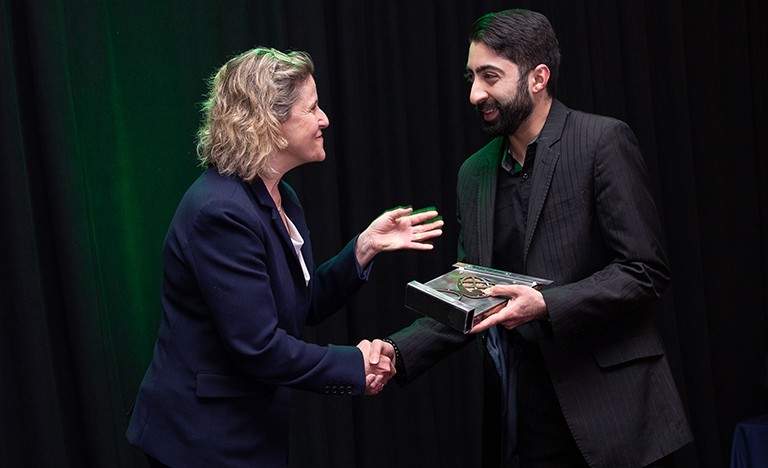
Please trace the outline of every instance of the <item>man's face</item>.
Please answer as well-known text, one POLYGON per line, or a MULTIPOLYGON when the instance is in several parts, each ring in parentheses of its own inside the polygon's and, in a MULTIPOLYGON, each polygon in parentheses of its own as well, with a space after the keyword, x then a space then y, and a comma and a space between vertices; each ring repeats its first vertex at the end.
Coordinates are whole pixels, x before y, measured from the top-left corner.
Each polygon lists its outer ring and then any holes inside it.
POLYGON ((470 46, 466 71, 466 75, 472 86, 470 93, 470 101, 475 107, 482 120, 484 129, 489 134, 495 136, 508 136, 514 134, 530 115, 533 109, 533 100, 528 88, 527 77, 520 77, 518 65, 499 55, 484 44, 474 41, 470 46))

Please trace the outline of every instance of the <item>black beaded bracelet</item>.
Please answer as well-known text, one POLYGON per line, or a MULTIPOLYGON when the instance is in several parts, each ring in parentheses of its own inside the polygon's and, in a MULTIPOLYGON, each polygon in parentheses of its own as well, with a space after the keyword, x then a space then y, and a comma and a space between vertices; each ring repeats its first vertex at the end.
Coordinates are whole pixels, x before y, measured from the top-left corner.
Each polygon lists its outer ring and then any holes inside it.
POLYGON ((405 376, 405 370, 403 361, 399 350, 397 346, 394 341, 389 338, 383 338, 382 341, 386 342, 392 346, 395 352, 395 368, 398 375, 402 378, 405 376))

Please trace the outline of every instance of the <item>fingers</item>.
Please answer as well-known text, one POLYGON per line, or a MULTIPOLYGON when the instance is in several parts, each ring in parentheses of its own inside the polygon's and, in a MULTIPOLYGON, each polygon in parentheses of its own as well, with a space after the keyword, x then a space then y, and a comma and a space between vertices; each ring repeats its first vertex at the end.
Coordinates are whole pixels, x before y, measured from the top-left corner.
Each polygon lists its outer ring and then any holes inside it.
POLYGON ((434 248, 430 241, 442 235, 442 227, 444 223, 434 208, 429 208, 415 211, 410 207, 398 207, 384 213, 374 220, 358 237, 355 252, 358 262, 361 266, 365 266, 377 255, 382 252, 405 249, 418 250, 430 250, 434 248))
MULTIPOLYGON (((409 248, 417 250, 430 250, 434 247, 430 241, 441 236, 443 233, 441 227, 445 224, 441 217, 434 218, 433 216, 427 224, 420 224, 416 221, 412 220, 411 235, 409 248)), ((433 214, 437 212, 429 212, 433 214)))
POLYGON ((380 359, 380 349, 375 344, 375 340, 373 346, 371 346, 368 356, 368 363, 373 366, 375 366, 379 363, 380 359))
POLYGON ((484 319, 470 330, 470 333, 477 333, 486 330, 495 325, 500 325, 508 329, 512 329, 525 323, 544 318, 547 314, 547 306, 542 294, 537 290, 528 286, 520 285, 496 285, 485 290, 487 294, 499 297, 505 297, 509 299, 502 309, 484 319))
POLYGON ((371 349, 369 361, 373 364, 375 364, 372 359, 374 356, 378 359, 382 354, 387 357, 394 362, 395 354, 394 347, 390 344, 380 339, 374 339, 371 343, 371 349))
POLYGON ((434 207, 430 207, 415 211, 407 217, 411 218, 410 219, 413 226, 422 225, 422 223, 430 224, 439 222, 442 226, 442 218, 434 207))
POLYGON ((412 250, 418 250, 422 251, 434 249, 434 245, 428 242, 415 241, 411 241, 411 242, 407 244, 401 248, 412 250))
POLYGON ((411 224, 415 226, 431 220, 437 221, 442 219, 435 207, 427 207, 416 210, 409 206, 407 207, 397 207, 387 211, 383 214, 393 219, 399 219, 407 216, 411 222, 411 224))
POLYGON ((367 374, 365 379, 366 383, 366 387, 365 392, 366 395, 376 395, 382 391, 386 384, 390 379, 391 376, 388 374, 382 374, 370 373, 372 374, 367 374))
POLYGON ((420 223, 414 226, 414 230, 427 231, 440 228, 444 225, 444 221, 441 215, 433 218, 430 218, 429 222, 425 223, 420 223))
POLYGON ((484 319, 473 327, 468 333, 475 334, 484 331, 500 323, 502 319, 499 313, 493 314, 488 317, 484 319))
POLYGON ((355 346, 359 349, 360 349, 364 356, 368 356, 372 344, 369 340, 363 339, 355 346))
POLYGON ((366 373, 372 373, 378 375, 384 375, 387 380, 392 377, 395 373, 393 361, 389 358, 387 356, 381 355, 377 363, 373 365, 369 360, 366 366, 366 373))
POLYGON ((374 374, 366 375, 366 387, 365 394, 370 396, 374 396, 381 392, 384 387, 383 377, 374 374))
POLYGON ((422 240, 430 238, 436 237, 442 234, 442 230, 441 229, 445 222, 441 218, 427 224, 415 225, 411 227, 413 234, 413 240, 416 240, 418 238, 422 240))
POLYGON ((484 290, 485 293, 490 296, 503 297, 515 297, 519 295, 521 291, 521 288, 529 288, 529 286, 521 285, 494 285, 484 290))
POLYGON ((390 210, 385 211, 382 216, 386 216, 392 219, 398 219, 402 217, 410 215, 414 210, 412 207, 408 206, 409 207, 397 207, 390 210))
POLYGON ((373 376, 377 377, 376 383, 383 385, 396 374, 395 363, 394 365, 395 353, 393 346, 381 340, 377 339, 372 342, 368 340, 363 340, 356 346, 362 351, 366 378, 366 387, 370 386, 368 380, 368 376, 373 376))
POLYGON ((377 395, 384 387, 389 380, 396 374, 395 363, 395 351, 392 345, 376 338, 373 342, 366 340, 362 340, 358 346, 363 353, 366 377, 366 395, 377 395))

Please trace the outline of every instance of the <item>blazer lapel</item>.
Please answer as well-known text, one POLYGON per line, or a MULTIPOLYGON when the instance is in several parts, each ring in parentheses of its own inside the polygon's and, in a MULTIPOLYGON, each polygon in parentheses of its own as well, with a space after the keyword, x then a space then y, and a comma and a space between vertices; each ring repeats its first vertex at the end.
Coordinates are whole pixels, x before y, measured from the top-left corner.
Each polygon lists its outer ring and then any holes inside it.
POLYGON ((482 160, 482 165, 478 168, 477 177, 477 237, 478 241, 477 245, 479 254, 478 259, 478 265, 490 266, 492 261, 493 237, 493 216, 495 208, 495 199, 498 169, 505 138, 497 138, 498 144, 486 146, 482 160))
MULTIPOLYGON (((272 226, 274 230, 279 236, 284 248, 288 251, 295 261, 294 267, 300 269, 300 263, 287 230, 277 209, 263 182, 259 179, 249 183, 244 183, 254 197, 259 209, 270 217, 272 226)), ((305 241, 305 247, 307 242, 308 234, 306 228, 302 223, 301 228, 295 219, 291 218, 291 221, 296 225, 305 241)), ((285 210, 290 203, 289 198, 281 186, 281 195, 283 195, 283 207, 285 210)), ((285 184, 281 180, 280 184, 285 184)))
POLYGON ((524 266, 527 259, 529 247, 548 193, 550 188, 552 179, 560 154, 556 145, 560 140, 569 111, 561 102, 554 99, 548 117, 537 139, 537 145, 530 199, 528 220, 526 226, 526 235, 523 256, 524 266))

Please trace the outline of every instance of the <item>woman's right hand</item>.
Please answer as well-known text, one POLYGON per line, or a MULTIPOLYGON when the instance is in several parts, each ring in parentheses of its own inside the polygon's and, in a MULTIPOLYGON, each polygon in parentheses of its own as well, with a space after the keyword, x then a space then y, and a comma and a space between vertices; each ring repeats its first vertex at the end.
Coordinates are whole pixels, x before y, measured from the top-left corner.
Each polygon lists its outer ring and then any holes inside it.
POLYGON ((395 365, 395 355, 394 348, 389 344, 378 339, 373 342, 366 340, 362 340, 357 346, 363 354, 366 378, 366 395, 378 395, 389 380, 396 374, 395 365))

